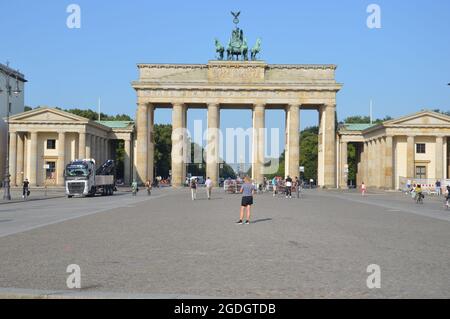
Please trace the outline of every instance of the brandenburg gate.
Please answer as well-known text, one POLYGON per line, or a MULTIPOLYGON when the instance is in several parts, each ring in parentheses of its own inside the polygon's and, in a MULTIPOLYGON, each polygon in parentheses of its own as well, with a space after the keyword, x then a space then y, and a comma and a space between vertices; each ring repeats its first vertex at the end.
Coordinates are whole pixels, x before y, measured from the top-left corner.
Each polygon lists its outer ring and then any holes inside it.
POLYGON ((131 84, 137 93, 137 109, 136 124, 137 134, 136 171, 139 182, 153 180, 154 164, 154 112, 156 108, 171 108, 173 132, 172 137, 172 184, 179 187, 184 182, 186 173, 184 156, 186 148, 190 146, 183 142, 185 138, 182 132, 186 127, 187 108, 207 108, 207 176, 217 183, 219 176, 219 138, 217 133, 220 121, 220 110, 229 108, 252 109, 253 118, 252 165, 252 178, 259 184, 264 179, 265 111, 269 109, 286 110, 285 174, 292 177, 299 176, 300 139, 300 110, 317 110, 319 123, 318 182, 320 186, 332 188, 336 187, 336 148, 336 94, 343 86, 335 81, 335 65, 268 64, 262 61, 248 60, 241 61, 229 60, 210 61, 206 64, 138 64, 139 79, 131 84))

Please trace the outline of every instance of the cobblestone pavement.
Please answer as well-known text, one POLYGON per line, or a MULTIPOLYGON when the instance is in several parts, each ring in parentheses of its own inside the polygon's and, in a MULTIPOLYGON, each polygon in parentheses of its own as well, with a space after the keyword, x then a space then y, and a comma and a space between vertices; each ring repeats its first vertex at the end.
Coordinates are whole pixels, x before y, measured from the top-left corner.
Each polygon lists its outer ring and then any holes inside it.
POLYGON ((150 198, 142 192, 135 198, 128 193, 120 193, 116 196, 79 199, 59 198, 0 206, 0 297, 48 295, 73 297, 78 296, 119 296, 156 298, 200 296, 238 298, 450 298, 450 211, 443 210, 443 200, 429 199, 419 207, 408 197, 399 193, 373 193, 364 198, 353 192, 324 191, 314 190, 306 191, 302 199, 273 198, 271 194, 258 195, 255 199, 253 222, 249 225, 236 225, 241 197, 216 191, 211 201, 206 200, 205 190, 200 190, 197 201, 191 201, 189 190, 156 190, 150 198), (77 291, 67 289, 66 282, 67 276, 66 269, 69 264, 77 264, 81 267, 82 289, 77 291), (372 264, 381 266, 381 289, 367 289, 367 267, 372 264))

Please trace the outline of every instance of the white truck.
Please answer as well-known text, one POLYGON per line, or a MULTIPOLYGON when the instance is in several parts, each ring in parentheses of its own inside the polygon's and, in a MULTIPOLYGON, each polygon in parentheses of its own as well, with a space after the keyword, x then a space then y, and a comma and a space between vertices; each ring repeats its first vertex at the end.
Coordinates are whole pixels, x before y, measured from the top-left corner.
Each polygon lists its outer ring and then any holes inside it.
POLYGON ((71 161, 66 167, 65 172, 65 180, 66 194, 69 199, 75 196, 87 197, 88 196, 95 196, 96 194, 100 194, 104 196, 108 196, 113 195, 116 188, 115 184, 116 180, 115 174, 116 170, 115 162, 112 159, 107 161, 96 170, 95 169, 95 159, 84 159, 80 160, 71 161))

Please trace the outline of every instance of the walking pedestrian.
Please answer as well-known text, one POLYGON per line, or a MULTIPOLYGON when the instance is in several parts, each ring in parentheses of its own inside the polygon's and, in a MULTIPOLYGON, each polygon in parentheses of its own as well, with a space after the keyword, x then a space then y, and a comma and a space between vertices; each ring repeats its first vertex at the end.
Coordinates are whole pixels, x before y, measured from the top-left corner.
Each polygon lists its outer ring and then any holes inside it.
POLYGON ((191 186, 190 184, 191 192, 191 196, 193 201, 196 200, 197 186, 197 181, 194 177, 192 180, 191 178, 191 186))
POLYGON ((250 224, 251 208, 252 204, 253 206, 253 196, 255 192, 255 187, 251 182, 250 178, 248 176, 244 178, 244 183, 241 187, 240 192, 243 196, 241 202, 240 214, 240 218, 237 224, 243 224, 244 212, 245 209, 247 212, 247 218, 244 224, 248 225, 250 224))
POLYGON ((365 196, 366 192, 366 186, 364 182, 362 182, 361 189, 362 196, 365 196))
POLYGON ((206 179, 205 183, 207 195, 208 200, 212 199, 211 198, 212 189, 213 183, 211 179, 209 178, 211 177, 207 177, 207 181, 206 179))
POLYGON ((22 198, 25 199, 30 195, 29 184, 29 182, 27 178, 25 178, 25 180, 23 182, 23 193, 22 198))
POLYGON ((286 198, 292 198, 292 178, 289 176, 288 175, 285 182, 286 188, 286 198))
POLYGON ((277 192, 277 179, 275 176, 272 180, 273 196, 274 197, 276 196, 277 192))

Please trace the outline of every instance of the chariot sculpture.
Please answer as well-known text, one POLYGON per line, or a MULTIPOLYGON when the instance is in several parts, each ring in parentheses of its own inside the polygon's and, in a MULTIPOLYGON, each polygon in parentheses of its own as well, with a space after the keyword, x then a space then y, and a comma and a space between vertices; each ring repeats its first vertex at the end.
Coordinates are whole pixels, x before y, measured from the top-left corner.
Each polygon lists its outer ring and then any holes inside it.
MULTIPOLYGON (((239 19, 240 12, 231 12, 234 18, 235 29, 232 32, 231 37, 228 43, 226 50, 227 55, 226 59, 230 61, 232 60, 237 61, 241 60, 246 61, 250 60, 248 55, 249 51, 247 40, 244 36, 243 30, 238 27, 239 19)), ((215 57, 219 60, 224 60, 224 55, 225 49, 217 38, 215 40, 216 52, 217 56, 215 57)), ((257 56, 261 50, 261 40, 258 38, 255 46, 250 51, 251 55, 250 56, 251 60, 257 60, 257 56)))

